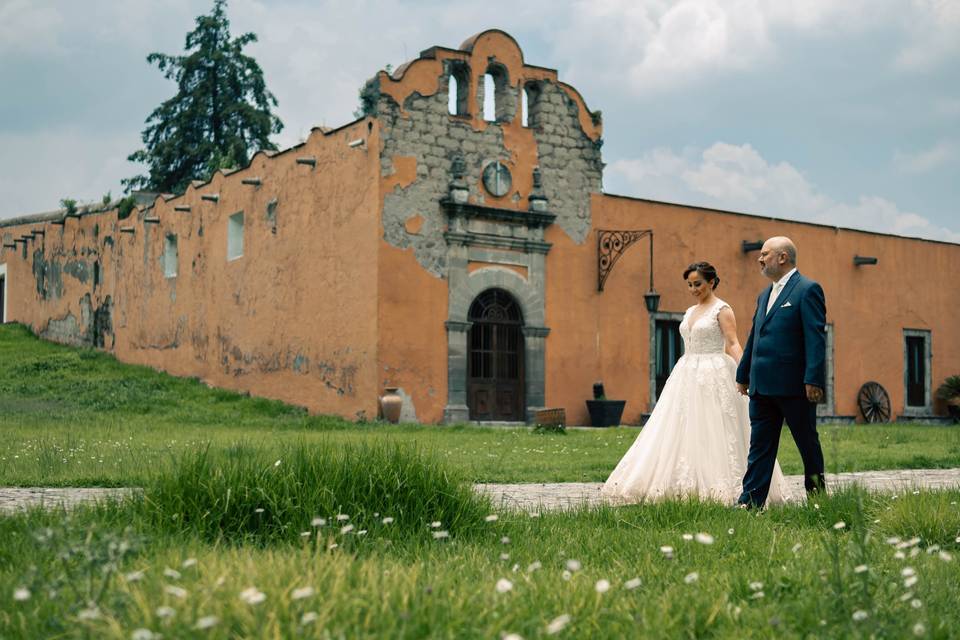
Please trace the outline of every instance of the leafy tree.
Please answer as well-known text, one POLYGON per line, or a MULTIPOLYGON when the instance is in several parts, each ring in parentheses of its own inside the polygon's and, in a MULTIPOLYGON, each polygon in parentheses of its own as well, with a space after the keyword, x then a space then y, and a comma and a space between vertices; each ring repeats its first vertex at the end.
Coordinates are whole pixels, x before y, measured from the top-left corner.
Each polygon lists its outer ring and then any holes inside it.
POLYGON ((270 110, 278 105, 276 98, 266 87, 262 70, 254 58, 243 54, 243 48, 258 39, 253 32, 232 39, 225 10, 227 0, 215 0, 211 14, 196 17, 196 28, 186 35, 185 55, 180 56, 152 53, 146 59, 179 86, 177 94, 157 107, 148 117, 142 137, 145 147, 129 155, 128 160, 148 164, 149 176, 139 175, 122 181, 126 189, 142 189, 165 192, 182 192, 192 179, 205 178, 218 168, 231 168, 245 165, 256 151, 277 149, 268 137, 281 131, 283 124, 270 110))

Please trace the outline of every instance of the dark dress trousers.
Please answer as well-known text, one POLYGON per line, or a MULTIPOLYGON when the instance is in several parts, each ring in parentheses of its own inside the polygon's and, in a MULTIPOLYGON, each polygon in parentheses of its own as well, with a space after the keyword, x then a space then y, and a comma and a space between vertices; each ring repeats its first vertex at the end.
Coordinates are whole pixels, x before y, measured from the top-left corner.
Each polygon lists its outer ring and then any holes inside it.
POLYGON ((769 286, 759 296, 752 327, 736 375, 737 383, 748 384, 750 400, 751 437, 747 468, 740 503, 758 507, 763 506, 767 498, 777 453, 782 426, 785 419, 797 446, 804 465, 805 487, 808 492, 824 488, 824 459, 816 427, 816 405, 807 400, 805 385, 810 384, 825 389, 826 310, 824 292, 819 284, 795 272, 785 285, 768 313, 766 309, 773 287, 769 286))

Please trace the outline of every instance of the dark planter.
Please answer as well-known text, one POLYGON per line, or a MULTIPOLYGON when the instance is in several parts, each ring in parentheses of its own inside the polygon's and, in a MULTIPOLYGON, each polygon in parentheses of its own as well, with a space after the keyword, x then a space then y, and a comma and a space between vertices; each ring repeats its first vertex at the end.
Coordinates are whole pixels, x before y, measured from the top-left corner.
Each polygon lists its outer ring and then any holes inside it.
POLYGON ((960 405, 951 402, 947 404, 948 413, 953 420, 954 423, 960 424, 960 405))
POLYGON ((587 407, 591 418, 591 424, 595 427, 600 427, 619 426, 626 401, 620 400, 586 400, 587 407))

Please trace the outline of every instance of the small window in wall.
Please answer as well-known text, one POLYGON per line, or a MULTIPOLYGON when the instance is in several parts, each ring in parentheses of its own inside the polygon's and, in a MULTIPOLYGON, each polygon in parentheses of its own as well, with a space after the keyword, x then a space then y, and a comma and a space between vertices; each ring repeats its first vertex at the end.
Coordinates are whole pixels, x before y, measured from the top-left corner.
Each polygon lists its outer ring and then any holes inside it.
POLYGON ((521 96, 521 123, 523 127, 529 127, 529 93, 525 90, 521 96))
POLYGON ((932 413, 931 380, 931 361, 932 357, 931 340, 931 332, 927 330, 916 330, 904 329, 904 346, 905 366, 904 370, 905 392, 905 415, 924 415, 932 413))
POLYGON ((227 260, 233 260, 242 257, 244 249, 244 215, 242 211, 230 216, 228 221, 227 248, 227 260))
POLYGON ((539 83, 535 82, 530 82, 525 85, 521 96, 522 100, 523 119, 522 123, 524 127, 537 128, 540 126, 541 97, 541 87, 539 83))
POLYGON ((817 405, 817 414, 821 416, 835 416, 834 389, 835 372, 834 355, 835 351, 834 346, 834 337, 833 324, 829 322, 826 326, 826 347, 825 364, 826 388, 824 391, 824 401, 817 405))
POLYGON ((467 65, 460 61, 448 61, 448 112, 452 115, 468 115, 469 74, 467 65))
POLYGON ((656 403, 672 370, 676 363, 683 354, 683 345, 679 330, 680 323, 683 318, 683 313, 656 313, 651 315, 651 321, 650 334, 651 338, 650 351, 650 405, 651 409, 656 403))
POLYGON ((164 273, 166 278, 172 278, 177 276, 178 257, 177 236, 172 234, 167 234, 165 238, 164 263, 164 273))
POLYGON ((493 76, 488 73, 483 76, 483 85, 484 89, 483 94, 483 117, 485 121, 496 121, 495 83, 493 76))
POLYGON ((5 323, 7 315, 6 312, 6 278, 5 273, 6 265, 0 265, 0 324, 5 323))

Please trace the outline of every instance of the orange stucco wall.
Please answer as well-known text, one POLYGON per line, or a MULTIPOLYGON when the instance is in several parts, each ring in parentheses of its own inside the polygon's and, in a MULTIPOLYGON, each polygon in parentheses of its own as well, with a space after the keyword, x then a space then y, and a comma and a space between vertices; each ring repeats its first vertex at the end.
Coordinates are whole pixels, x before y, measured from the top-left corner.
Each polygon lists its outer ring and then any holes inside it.
MULTIPOLYGON (((722 282, 716 293, 734 307, 742 344, 746 341, 758 294, 769 282, 758 272, 757 252, 743 254, 740 243, 780 235, 790 236, 799 247, 799 270, 822 284, 827 300, 827 320, 834 326, 835 414, 856 416, 856 392, 865 381, 879 381, 889 392, 894 413, 900 416, 905 406, 903 329, 930 329, 933 349, 933 388, 960 369, 960 331, 941 283, 933 275, 960 271, 960 246, 854 231, 598 194, 594 196, 593 229, 654 229, 654 283, 661 296, 660 312, 682 312, 692 304, 681 274, 688 263, 705 259, 716 266, 722 282), (855 267, 853 255, 878 257, 878 265, 855 267)), ((592 381, 603 379, 608 397, 627 400, 624 422, 636 422, 649 408, 649 317, 642 298, 649 285, 647 238, 628 248, 613 269, 602 292, 597 291, 597 240, 577 246, 552 229, 548 237, 554 244, 548 268, 547 322, 552 328, 547 351, 547 404, 565 407, 572 422, 588 421, 583 401, 589 397, 592 381)))
MULTIPOLYGON (((261 152, 246 168, 228 175, 217 173, 212 180, 168 201, 158 197, 153 207, 118 222, 115 211, 67 221, 62 236, 48 223, 43 252, 98 256, 102 263, 102 291, 95 299, 111 294, 113 334, 104 345, 124 361, 144 364, 179 375, 198 376, 213 385, 245 391, 352 418, 376 416, 378 378, 376 374, 377 296, 377 192, 369 188, 378 173, 376 121, 363 120, 331 133, 314 132, 304 144, 272 157, 261 152), (244 246, 241 258, 227 260, 227 218, 241 210, 244 214, 244 246), (179 254, 177 277, 165 278, 163 258, 166 234, 176 234, 179 254), (315 157, 316 167, 296 163, 296 158, 315 157), (218 194, 218 202, 203 201, 204 194, 218 194), (366 139, 363 145, 350 147, 348 141, 366 139), (133 227, 134 233, 121 233, 119 227, 133 227), (92 227, 99 228, 99 239, 93 240, 92 227), (146 223, 143 218, 159 218, 159 223, 146 223), (242 183, 257 177, 260 185, 242 183), (104 243, 109 234, 113 247, 104 243)), ((52 320, 70 313, 79 318, 81 297, 91 292, 91 283, 63 274, 64 292, 55 301, 39 297, 28 261, 4 259, 11 264, 10 319, 24 322, 42 335, 52 320)))

